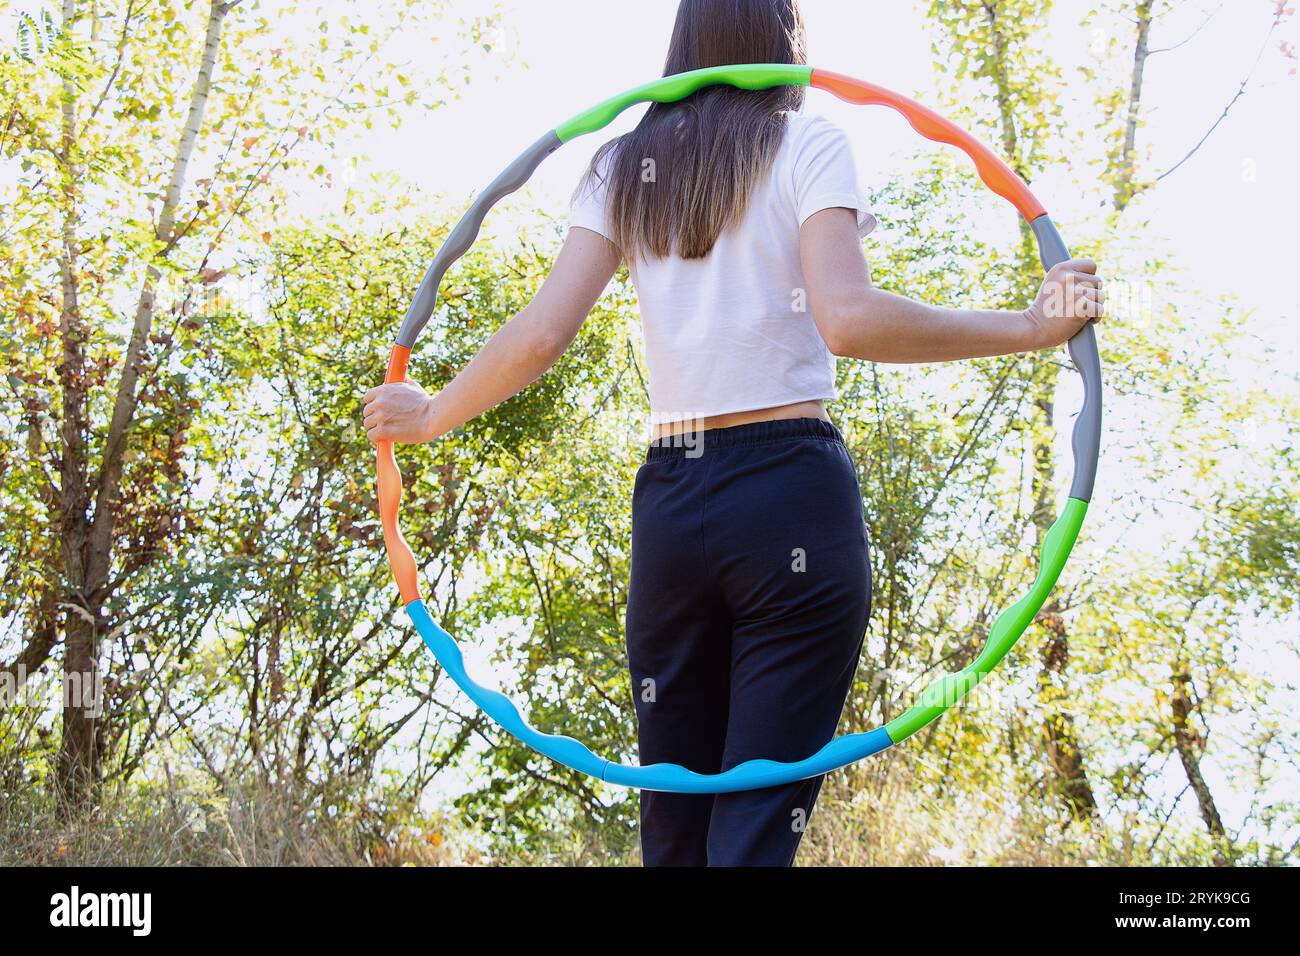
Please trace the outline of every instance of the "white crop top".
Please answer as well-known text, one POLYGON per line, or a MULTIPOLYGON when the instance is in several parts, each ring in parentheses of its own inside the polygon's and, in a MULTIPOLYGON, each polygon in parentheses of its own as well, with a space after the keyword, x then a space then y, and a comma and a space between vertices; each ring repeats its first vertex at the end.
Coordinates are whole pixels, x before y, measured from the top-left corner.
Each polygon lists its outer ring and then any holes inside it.
MULTIPOLYGON (((784 138, 767 176, 756 185, 741 222, 723 231, 707 257, 688 261, 673 255, 628 263, 637 294, 644 331, 652 419, 657 424, 835 397, 833 360, 809 311, 799 255, 799 228, 810 215, 825 208, 844 207, 856 210, 859 236, 864 238, 877 224, 857 183, 856 169, 848 139, 836 125, 821 117, 791 113, 784 138)), ((582 184, 569 223, 612 239, 603 208, 608 155, 591 180, 582 184)))

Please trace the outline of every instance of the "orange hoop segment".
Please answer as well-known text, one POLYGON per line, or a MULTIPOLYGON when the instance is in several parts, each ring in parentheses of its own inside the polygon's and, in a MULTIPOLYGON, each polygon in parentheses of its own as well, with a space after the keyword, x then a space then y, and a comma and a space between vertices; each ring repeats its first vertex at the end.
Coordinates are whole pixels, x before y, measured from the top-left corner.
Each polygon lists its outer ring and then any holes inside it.
MULTIPOLYGON (((376 446, 377 486, 378 504, 386 551, 404 606, 421 598, 416 560, 399 527, 398 515, 402 493, 402 477, 395 458, 393 441, 379 441, 376 446)), ((404 381, 410 356, 409 348, 398 345, 392 349, 385 378, 385 384, 404 381)))
POLYGON ((916 131, 927 139, 952 145, 961 149, 971 157, 982 180, 992 191, 1011 202, 1028 223, 1045 214, 1045 210, 1022 180, 1003 161, 978 139, 919 103, 879 85, 830 71, 812 69, 809 86, 830 92, 840 99, 851 103, 884 105, 902 114, 916 131))

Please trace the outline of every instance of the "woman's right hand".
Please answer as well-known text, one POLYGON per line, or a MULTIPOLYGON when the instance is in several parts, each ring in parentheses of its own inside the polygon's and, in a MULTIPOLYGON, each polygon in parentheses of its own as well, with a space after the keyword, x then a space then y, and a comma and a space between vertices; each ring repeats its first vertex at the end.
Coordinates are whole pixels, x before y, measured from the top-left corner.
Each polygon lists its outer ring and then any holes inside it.
POLYGON ((367 391, 364 397, 364 424, 369 442, 392 441, 405 444, 415 444, 432 440, 438 433, 433 422, 433 401, 417 383, 406 381, 381 385, 367 391))
POLYGON ((1034 349, 1043 349, 1057 346, 1069 340, 1089 321, 1098 321, 1103 316, 1105 296, 1095 260, 1090 259, 1069 259, 1053 266, 1048 272, 1034 301, 1024 312, 1033 329, 1031 336, 1034 349))

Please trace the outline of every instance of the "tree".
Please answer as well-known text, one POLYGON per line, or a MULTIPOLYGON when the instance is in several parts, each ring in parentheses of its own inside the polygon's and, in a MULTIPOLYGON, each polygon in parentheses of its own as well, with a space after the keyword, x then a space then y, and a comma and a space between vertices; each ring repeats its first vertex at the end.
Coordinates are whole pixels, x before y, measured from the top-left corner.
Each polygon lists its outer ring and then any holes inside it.
MULTIPOLYGON (((1043 32, 1051 5, 1010 0, 972 0, 968 2, 935 2, 929 10, 947 33, 948 54, 958 80, 973 80, 977 88, 991 87, 994 124, 1002 146, 1002 154, 1022 178, 1029 182, 1050 153, 1049 143, 1061 123, 1056 98, 1060 88, 1059 71, 1039 52, 1035 37, 1043 32)), ((1095 814, 1098 805, 1088 776, 1068 698, 1069 636, 1060 602, 1049 602, 1039 616, 1042 644, 1040 685, 1045 753, 1057 792, 1075 817, 1095 814)), ((1055 466, 1056 398, 1060 367, 1051 355, 1040 352, 1030 357, 1026 372, 1032 385, 1033 418, 1027 423, 1034 433, 1031 512, 1038 549, 1056 518, 1057 471, 1055 466)), ((1019 308, 1031 298, 1040 270, 1028 226, 1022 222, 1020 255, 1006 307, 1019 308)))
MULTIPOLYGON (((1235 599, 1223 604, 1224 593, 1205 565, 1220 551, 1222 526, 1203 529, 1154 591, 1166 590, 1175 581, 1174 598, 1182 603, 1175 614, 1157 597, 1150 614, 1161 622, 1178 649, 1173 659, 1156 664, 1169 674, 1163 714, 1166 722, 1157 751, 1171 741, 1210 837, 1216 863, 1232 862, 1234 847, 1201 767, 1209 728, 1196 729, 1197 718, 1207 723, 1213 706, 1209 696, 1197 697, 1195 677, 1202 661, 1223 661, 1216 680, 1208 681, 1225 705, 1226 688, 1232 685, 1248 696, 1249 681, 1239 680, 1240 673, 1224 656, 1224 634, 1241 624, 1250 587, 1267 588, 1273 569, 1244 561, 1232 566, 1235 599), (1194 640, 1206 611, 1220 615, 1212 637, 1194 640)), ((1127 85, 1107 88, 1106 59, 1082 72, 1099 86, 1096 104, 1112 132, 1103 176, 1114 197, 1110 227, 1118 232, 1133 201, 1186 163, 1217 129, 1246 91, 1279 26, 1293 14, 1285 2, 1262 4, 1271 14, 1257 55, 1222 110, 1191 149, 1162 173, 1143 179, 1139 135, 1143 120, 1145 70, 1150 57, 1178 50, 1201 33, 1221 11, 1217 9, 1203 16, 1188 33, 1156 48, 1151 47, 1153 30, 1169 19, 1174 8, 1157 0, 1137 0, 1105 6, 1089 18, 1117 36, 1124 35, 1112 25, 1127 22, 1133 25, 1131 54, 1117 41, 1107 48, 1113 58, 1131 60, 1127 85)), ((1224 420, 1241 421, 1277 401, 1265 392, 1258 393, 1256 407, 1236 406, 1209 391, 1213 382, 1228 390, 1233 387, 1227 379, 1200 379, 1194 388, 1198 398, 1192 407, 1219 406, 1224 420)), ((1250 493, 1230 507, 1228 514, 1254 513, 1260 502, 1276 501, 1276 491, 1250 493)), ((1211 513, 1220 514, 1227 501, 1241 495, 1241 489, 1218 486, 1208 492, 1211 513)), ((1222 448, 1233 441, 1194 421, 1177 426, 1206 434, 1208 448, 1222 448)), ((1278 466, 1287 457, 1282 453, 1277 460, 1256 462, 1262 470, 1293 477, 1294 467, 1278 466)), ((1142 374, 1151 381, 1164 377, 1158 367, 1150 367, 1142 374)), ((1225 521, 1238 535, 1246 532, 1243 524, 1225 521)), ((1255 613, 1267 613, 1271 602, 1255 605, 1255 613)), ((1223 573, 1226 563, 1219 559, 1215 571, 1223 573)), ((1286 522, 1274 522, 1276 529, 1286 529, 1286 522)), ((1240 335, 1229 319, 1224 324, 1240 335)), ((1283 553, 1295 546, 1281 543, 1283 553)))
MULTIPOLYGON (((89 798, 102 773, 106 742, 102 708, 128 680, 102 669, 110 644, 128 671, 138 635, 130 634, 127 600, 134 579, 185 546, 179 528, 185 494, 196 476, 183 462, 201 392, 187 368, 208 346, 194 304, 227 273, 222 263, 239 243, 258 238, 247 225, 272 220, 291 172, 323 179, 331 142, 347 125, 392 101, 390 74, 405 87, 397 102, 416 99, 406 72, 383 56, 387 37, 345 17, 319 21, 292 8, 275 12, 315 28, 270 44, 269 14, 258 4, 215 0, 201 9, 176 1, 148 7, 132 2, 114 10, 65 0, 58 28, 47 25, 38 55, 6 57, 5 155, 21 162, 20 188, 4 210, 5 312, 16 320, 5 329, 4 371, 22 416, 31 479, 41 506, 34 514, 39 543, 8 568, 31 634, 10 668, 40 666, 62 643, 65 690, 59 785, 74 806, 89 798)), ((401 29, 420 30, 427 21, 418 6, 408 11, 401 29)))

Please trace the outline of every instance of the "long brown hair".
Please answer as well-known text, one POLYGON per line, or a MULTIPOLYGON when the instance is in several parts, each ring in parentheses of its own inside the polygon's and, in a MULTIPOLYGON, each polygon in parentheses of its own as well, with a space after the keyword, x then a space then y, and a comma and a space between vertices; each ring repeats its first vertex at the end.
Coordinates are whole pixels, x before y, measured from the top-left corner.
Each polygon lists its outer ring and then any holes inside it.
MULTIPOLYGON (((594 155, 585 180, 599 175, 596 167, 609 152, 605 208, 614 241, 627 259, 676 255, 688 259, 706 257, 723 229, 741 220, 756 182, 769 170, 786 130, 786 113, 802 106, 804 89, 796 86, 750 91, 721 85, 706 87, 677 103, 651 105, 634 130, 603 145, 594 155)), ((797 0, 680 0, 663 75, 739 63, 806 63, 804 27, 797 0)))

